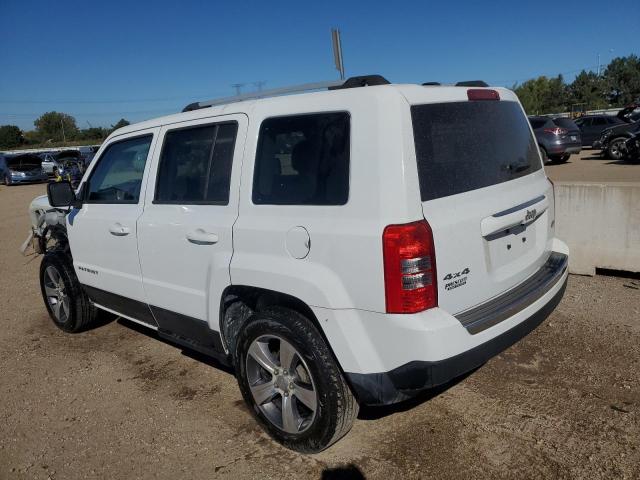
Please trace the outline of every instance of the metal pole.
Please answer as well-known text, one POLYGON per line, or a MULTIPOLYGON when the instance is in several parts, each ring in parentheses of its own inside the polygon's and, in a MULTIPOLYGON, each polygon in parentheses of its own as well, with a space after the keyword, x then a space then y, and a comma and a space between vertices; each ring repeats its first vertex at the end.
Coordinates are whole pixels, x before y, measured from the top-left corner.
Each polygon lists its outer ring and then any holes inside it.
POLYGON ((63 142, 66 143, 66 138, 64 130, 63 120, 62 118, 60 119, 62 131, 63 137, 63 142))
POLYGON ((344 80, 344 69, 342 52, 341 45, 340 31, 336 28, 332 28, 332 44, 334 56, 334 61, 336 69, 339 71, 341 79, 344 80))

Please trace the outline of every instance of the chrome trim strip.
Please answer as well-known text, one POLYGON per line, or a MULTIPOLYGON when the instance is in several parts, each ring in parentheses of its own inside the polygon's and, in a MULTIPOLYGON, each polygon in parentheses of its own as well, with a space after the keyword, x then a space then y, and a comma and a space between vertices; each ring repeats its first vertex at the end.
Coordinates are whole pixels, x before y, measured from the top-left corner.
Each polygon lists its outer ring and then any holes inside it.
POLYGON ((537 203, 545 199, 545 195, 541 195, 531 200, 515 206, 500 212, 493 214, 492 216, 497 218, 498 217, 504 216, 522 209, 537 203))
POLYGON ((476 334, 501 322, 511 317, 530 305, 540 298, 552 288, 561 278, 567 268, 568 262, 568 256, 557 252, 552 252, 547 261, 537 272, 522 283, 510 290, 488 301, 471 309, 456 315, 456 317, 471 334, 476 334))

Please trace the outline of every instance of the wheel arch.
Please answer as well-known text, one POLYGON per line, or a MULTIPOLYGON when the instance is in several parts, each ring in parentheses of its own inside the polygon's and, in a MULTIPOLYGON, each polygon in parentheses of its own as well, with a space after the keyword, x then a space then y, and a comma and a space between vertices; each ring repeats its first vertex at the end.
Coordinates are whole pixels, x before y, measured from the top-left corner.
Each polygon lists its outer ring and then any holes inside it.
POLYGON ((297 312, 309 319, 318 330, 339 365, 339 362, 314 311, 305 302, 294 296, 281 292, 252 286, 240 285, 230 285, 223 292, 221 297, 219 323, 220 321, 220 333, 224 347, 233 355, 238 334, 248 319, 256 312, 262 311, 268 307, 273 306, 283 307, 297 312))

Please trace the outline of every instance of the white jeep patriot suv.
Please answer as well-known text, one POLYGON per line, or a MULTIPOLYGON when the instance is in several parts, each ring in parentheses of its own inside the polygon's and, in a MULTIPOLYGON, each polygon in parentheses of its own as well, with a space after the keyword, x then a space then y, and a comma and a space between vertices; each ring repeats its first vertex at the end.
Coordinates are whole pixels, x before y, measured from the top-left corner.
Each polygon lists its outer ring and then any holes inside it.
POLYGON ((554 236, 554 187, 545 175, 536 141, 517 97, 511 91, 477 82, 462 82, 454 86, 391 84, 379 76, 353 78, 326 91, 265 98, 243 98, 189 105, 184 112, 118 129, 104 142, 76 192, 67 183, 48 184, 48 201, 36 198, 31 207, 36 250, 44 254, 40 275, 43 300, 56 326, 73 333, 92 326, 100 309, 156 330, 159 336, 234 366, 243 397, 267 431, 285 446, 308 453, 324 449, 348 432, 361 406, 396 403, 471 371, 533 330, 551 313, 563 295, 567 277, 568 247, 554 236))

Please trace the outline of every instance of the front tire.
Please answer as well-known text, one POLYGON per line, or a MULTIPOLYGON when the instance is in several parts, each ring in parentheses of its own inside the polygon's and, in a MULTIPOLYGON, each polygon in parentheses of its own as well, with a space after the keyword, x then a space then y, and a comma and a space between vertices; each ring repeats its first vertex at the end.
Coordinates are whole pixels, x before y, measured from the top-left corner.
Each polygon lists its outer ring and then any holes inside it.
POLYGON ((617 138, 610 141, 608 146, 606 152, 608 158, 614 160, 621 160, 624 156, 625 144, 626 138, 622 137, 621 138, 617 138))
POLYGON ((83 331, 96 324, 98 320, 98 309, 92 305, 80 284, 74 271, 70 258, 63 251, 53 250, 44 255, 40 268, 40 280, 42 296, 50 316, 56 326, 66 332, 73 333, 83 331))
POLYGON ((281 307, 270 307, 254 314, 240 332, 234 357, 238 381, 243 397, 256 417, 270 435, 288 448, 305 453, 314 453, 324 450, 345 435, 350 429, 357 415, 359 407, 337 364, 319 331, 310 320, 297 312, 281 307))
POLYGON ((11 186, 12 184, 11 180, 8 175, 5 174, 4 178, 4 182, 5 186, 11 186))

